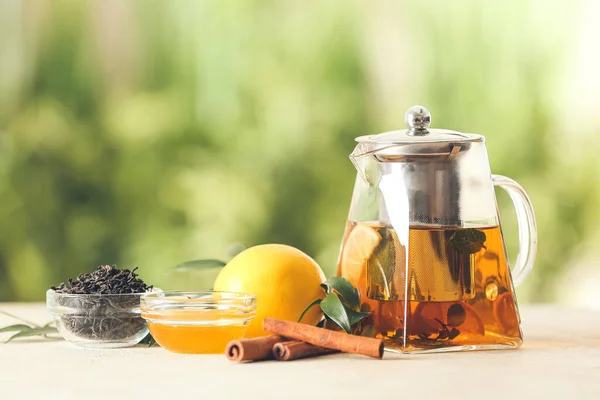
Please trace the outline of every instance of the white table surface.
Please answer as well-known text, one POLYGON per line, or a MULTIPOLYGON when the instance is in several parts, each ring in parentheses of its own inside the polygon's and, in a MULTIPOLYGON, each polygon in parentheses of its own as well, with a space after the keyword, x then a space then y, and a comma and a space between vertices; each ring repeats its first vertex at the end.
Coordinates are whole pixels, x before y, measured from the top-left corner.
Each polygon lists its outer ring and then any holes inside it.
MULTIPOLYGON (((180 399, 413 399, 417 400, 478 399, 600 399, 600 312, 540 306, 521 306, 525 343, 520 350, 413 355, 385 355, 383 360, 341 354, 289 362, 270 361, 236 365, 220 355, 184 355, 172 354, 161 348, 136 347, 125 349, 101 350, 79 348, 64 341, 39 339, 19 340, 6 344, 0 343, 0 399, 180 399)), ((0 309, 40 323, 50 322, 50 318, 42 304, 20 304, 0 303, 0 309)), ((10 318, 0 314, 0 327, 14 323, 10 318)), ((4 341, 10 334, 0 334, 0 340, 4 341)))

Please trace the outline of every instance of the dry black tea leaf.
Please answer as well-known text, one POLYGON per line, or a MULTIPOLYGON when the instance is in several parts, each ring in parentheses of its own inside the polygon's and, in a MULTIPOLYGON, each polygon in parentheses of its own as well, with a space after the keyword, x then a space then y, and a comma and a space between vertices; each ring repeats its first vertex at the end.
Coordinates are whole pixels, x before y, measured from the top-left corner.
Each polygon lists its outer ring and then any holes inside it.
POLYGON ((153 288, 139 278, 135 272, 137 268, 130 270, 126 269, 120 270, 113 266, 101 265, 92 273, 79 275, 75 280, 70 279, 51 289, 55 291, 57 305, 73 311, 61 317, 60 323, 75 336, 91 340, 110 341, 120 341, 132 337, 145 328, 145 320, 133 311, 139 308, 141 295, 153 288))
POLYGON ((460 331, 458 329, 454 328, 453 327, 450 331, 449 335, 449 339, 452 340, 459 336, 460 335, 460 331))
POLYGON ((487 239, 485 233, 473 228, 468 228, 466 229, 459 229, 450 237, 449 241, 459 253, 466 254, 474 254, 480 251, 482 248, 487 249, 487 248, 484 244, 487 239))
POLYGON ((449 332, 447 330, 443 329, 438 334, 437 340, 444 340, 448 339, 449 336, 449 332))
POLYGON ((81 274, 74 280, 70 278, 56 287, 51 287, 56 293, 71 294, 120 294, 143 293, 153 288, 145 284, 136 274, 137 267, 131 271, 127 269, 121 270, 117 269, 116 266, 100 265, 95 272, 87 274, 81 274))

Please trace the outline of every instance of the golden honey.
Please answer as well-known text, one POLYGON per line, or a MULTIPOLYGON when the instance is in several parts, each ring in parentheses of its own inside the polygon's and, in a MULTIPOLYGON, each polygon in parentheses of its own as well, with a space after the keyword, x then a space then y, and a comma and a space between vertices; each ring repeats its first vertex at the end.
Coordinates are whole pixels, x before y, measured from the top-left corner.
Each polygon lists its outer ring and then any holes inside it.
POLYGON ((142 298, 142 316, 147 322, 149 331, 160 346, 172 352, 187 354, 211 354, 224 353, 226 345, 231 341, 242 339, 246 332, 249 321, 255 315, 256 299, 252 295, 222 292, 167 292, 149 295, 142 298))
POLYGON ((239 324, 225 325, 214 325, 210 324, 219 320, 223 315, 219 313, 218 315, 209 315, 205 312, 190 313, 183 319, 177 319, 183 317, 180 315, 169 315, 168 313, 164 315, 165 320, 176 320, 177 324, 162 323, 160 320, 154 319, 155 322, 148 322, 148 327, 150 332, 154 338, 161 346, 170 351, 178 353, 191 354, 208 354, 223 353, 228 342, 233 340, 237 340, 243 338, 248 326, 239 324), (186 321, 195 324, 208 324, 206 325, 185 325, 186 321))

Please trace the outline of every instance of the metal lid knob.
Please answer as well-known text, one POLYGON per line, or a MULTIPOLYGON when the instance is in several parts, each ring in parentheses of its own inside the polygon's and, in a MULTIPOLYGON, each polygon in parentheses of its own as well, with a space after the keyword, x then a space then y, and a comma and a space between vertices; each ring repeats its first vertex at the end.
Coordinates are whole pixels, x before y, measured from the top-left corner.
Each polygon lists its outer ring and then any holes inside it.
POLYGON ((422 106, 416 105, 409 108, 405 115, 405 123, 408 128, 407 134, 413 136, 419 136, 426 135, 429 133, 428 129, 431 123, 431 116, 430 112, 426 108, 422 106))

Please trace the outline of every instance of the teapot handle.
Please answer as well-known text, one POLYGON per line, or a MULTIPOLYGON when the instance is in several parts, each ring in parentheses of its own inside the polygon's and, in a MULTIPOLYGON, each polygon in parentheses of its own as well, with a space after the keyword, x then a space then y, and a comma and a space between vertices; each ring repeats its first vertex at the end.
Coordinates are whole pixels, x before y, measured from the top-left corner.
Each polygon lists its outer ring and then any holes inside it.
POLYGON ((515 181, 507 177, 500 175, 492 175, 492 182, 494 186, 500 187, 508 193, 515 207, 518 225, 519 237, 519 251, 512 272, 512 277, 514 286, 520 285, 525 279, 531 271, 536 257, 537 249, 537 233, 536 222, 533 207, 527 194, 523 188, 515 181))

